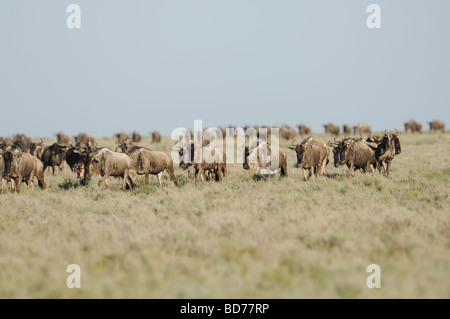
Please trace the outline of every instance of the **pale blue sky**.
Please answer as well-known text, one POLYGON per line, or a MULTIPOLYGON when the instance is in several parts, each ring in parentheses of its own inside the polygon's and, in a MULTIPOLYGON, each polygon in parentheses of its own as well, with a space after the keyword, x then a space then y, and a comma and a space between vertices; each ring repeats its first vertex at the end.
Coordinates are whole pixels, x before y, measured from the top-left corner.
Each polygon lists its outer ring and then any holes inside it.
POLYGON ((323 132, 322 124, 329 122, 354 125, 361 121, 370 123, 374 129, 403 129, 403 123, 413 118, 418 120, 427 128, 426 122, 438 117, 450 125, 450 0, 424 0, 369 1, 357 0, 156 0, 69 0, 42 0, 38 1, 2 0, 0 6, 0 99, 1 116, 0 136, 9 136, 18 132, 34 136, 51 136, 60 129, 72 135, 84 130, 96 136, 109 136, 122 130, 130 132, 136 129, 145 135, 150 131, 157 130, 168 136, 175 127, 193 127, 194 119, 203 119, 204 126, 251 125, 309 124, 315 132, 323 132), (71 2, 81 6, 81 29, 75 30, 66 28, 66 8, 71 2), (366 25, 366 8, 371 2, 381 5, 381 29, 368 29, 366 25))

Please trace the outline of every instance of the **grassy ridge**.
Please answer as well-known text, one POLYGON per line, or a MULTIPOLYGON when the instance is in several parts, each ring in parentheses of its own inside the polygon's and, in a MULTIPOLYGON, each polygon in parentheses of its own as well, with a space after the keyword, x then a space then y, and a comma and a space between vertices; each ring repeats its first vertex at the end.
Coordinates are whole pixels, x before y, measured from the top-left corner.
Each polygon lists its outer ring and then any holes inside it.
MULTIPOLYGON (((164 176, 165 188, 160 189, 155 176, 146 187, 141 176, 134 193, 121 193, 121 180, 111 180, 111 190, 97 187, 98 176, 87 186, 81 186, 67 167, 62 177, 46 173, 47 190, 30 192, 23 187, 20 195, 7 193, 0 197, 0 298, 109 298, 417 298, 450 298, 450 208, 449 201, 450 167, 449 133, 401 134, 402 154, 394 159, 389 180, 375 174, 355 173, 355 178, 347 179, 346 168, 334 168, 332 157, 327 168, 327 175, 304 183, 301 171, 292 167, 295 162, 295 154, 287 149, 287 143, 280 144, 288 153, 288 179, 256 178, 239 164, 228 164, 228 176, 223 183, 205 182, 196 186, 177 166, 175 172, 182 187, 176 188, 165 172, 164 176), (66 266, 73 263, 80 265, 82 274, 82 289, 66 288, 66 266), (382 285, 381 289, 368 289, 366 285, 366 267, 373 263, 381 265, 382 285)), ((148 139, 144 139, 143 144, 168 153, 174 142, 165 137, 161 145, 150 145, 148 139)), ((113 138, 99 139, 99 145, 115 148, 113 138)), ((315 134, 318 139, 325 141, 330 137, 315 134)))

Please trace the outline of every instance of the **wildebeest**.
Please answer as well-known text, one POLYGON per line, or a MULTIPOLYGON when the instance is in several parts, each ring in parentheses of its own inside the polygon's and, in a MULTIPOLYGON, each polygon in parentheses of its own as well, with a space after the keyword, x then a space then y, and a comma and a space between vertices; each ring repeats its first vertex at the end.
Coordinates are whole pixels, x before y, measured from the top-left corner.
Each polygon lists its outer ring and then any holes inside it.
POLYGON ((428 122, 428 123, 430 127, 430 131, 438 131, 440 130, 443 134, 445 131, 445 122, 437 120, 432 120, 434 121, 428 122))
POLYGON ((116 139, 117 137, 117 142, 120 144, 124 142, 126 140, 131 139, 131 137, 128 133, 122 132, 118 132, 120 133, 115 134, 116 139))
POLYGON ((329 141, 329 146, 333 146, 334 161, 334 165, 336 168, 342 165, 346 165, 349 169, 347 173, 347 177, 354 176, 354 172, 355 168, 360 168, 366 172, 373 170, 373 166, 372 166, 375 162, 375 152, 373 148, 375 148, 377 144, 370 144, 362 139, 346 138, 340 141, 331 143, 329 141))
POLYGON ((401 146, 398 133, 394 134, 389 134, 385 133, 381 142, 377 147, 375 151, 375 156, 377 163, 378 169, 380 173, 387 177, 389 176, 389 168, 391 163, 395 156, 401 154, 401 146), (386 168, 384 167, 384 163, 386 163, 386 168))
POLYGON ((328 123, 328 124, 323 125, 325 129, 325 132, 326 134, 339 135, 340 129, 338 125, 332 123, 328 123))
POLYGON ((314 138, 310 137, 303 140, 300 144, 296 144, 294 140, 291 144, 295 147, 289 147, 289 149, 295 151, 297 156, 297 160, 296 167, 302 168, 304 176, 304 180, 307 181, 307 172, 309 171, 311 176, 313 175, 317 176, 325 173, 325 167, 329 161, 328 159, 330 152, 328 148, 325 143, 317 141, 314 138))
POLYGON ((411 120, 403 125, 405 125, 405 132, 413 132, 411 133, 417 132, 422 133, 422 124, 414 120, 411 120))
POLYGON ((46 147, 45 143, 43 141, 41 137, 40 141, 41 140, 40 142, 32 142, 30 146, 30 151, 29 153, 34 156, 35 156, 40 159, 44 150, 46 147))
POLYGON ((179 167, 185 170, 189 168, 194 168, 196 177, 195 184, 197 184, 200 178, 203 180, 203 174, 206 173, 211 175, 209 176, 214 176, 216 181, 221 182, 224 176, 226 176, 226 154, 213 144, 205 141, 200 145, 196 145, 192 142, 187 145, 182 144, 179 150, 180 162, 179 167))
POLYGON ((279 130, 279 136, 284 139, 287 140, 295 139, 296 133, 295 129, 288 125, 283 125, 279 130))
POLYGON ((29 190, 34 190, 33 179, 36 175, 41 190, 46 188, 46 184, 44 180, 43 164, 40 160, 31 154, 22 152, 18 146, 11 146, 3 153, 4 167, 4 178, 14 180, 16 193, 19 193, 21 184, 24 180, 26 182, 29 190))
POLYGON ((91 164, 90 166, 91 160, 90 155, 97 151, 98 149, 96 145, 90 142, 86 144, 82 143, 78 143, 74 146, 68 149, 66 155, 66 162, 69 166, 73 172, 77 173, 77 177, 86 180, 90 180, 90 170, 91 164), (82 175, 79 170, 75 171, 76 165, 78 168, 83 167, 82 175), (80 164, 83 163, 83 165, 80 164))
POLYGON ((288 177, 287 166, 287 156, 286 152, 282 149, 276 146, 272 146, 265 141, 261 142, 257 142, 249 146, 245 146, 244 151, 244 158, 243 169, 250 170, 258 174, 260 173, 261 169, 274 173, 280 169, 280 177, 288 177))
POLYGON ((133 142, 138 143, 142 140, 142 138, 141 134, 136 131, 133 131, 132 136, 132 138, 133 142))
POLYGON ((95 139, 93 136, 83 132, 81 133, 79 133, 75 138, 75 143, 78 144, 87 144, 90 142, 93 144, 95 144, 95 139))
POLYGON ((7 182, 7 180, 3 178, 4 172, 5 172, 5 168, 3 156, 4 152, 3 148, 0 148, 0 184, 1 182, 0 190, 0 194, 2 194, 7 182))
POLYGON ((131 158, 127 154, 115 152, 107 148, 103 148, 96 153, 92 157, 92 161, 100 173, 102 177, 97 184, 99 188, 104 181, 108 189, 109 188, 109 184, 107 180, 109 176, 119 177, 117 176, 123 177, 122 191, 125 191, 127 184, 131 192, 133 188, 133 182, 130 176, 130 171, 132 167, 132 162, 131 158))
POLYGON ((43 165, 44 173, 47 167, 52 167, 52 172, 54 176, 55 173, 55 168, 59 166, 60 173, 63 173, 65 158, 66 160, 66 154, 69 146, 65 145, 61 145, 57 143, 54 143, 50 146, 45 147, 40 157, 39 158, 43 165))
POLYGON ((152 151, 144 147, 134 146, 130 143, 126 143, 126 141, 119 146, 122 148, 123 153, 125 153, 131 158, 132 162, 131 168, 139 175, 145 175, 145 184, 148 185, 149 183, 149 174, 156 175, 159 183, 162 188, 163 184, 162 179, 162 174, 165 169, 177 187, 178 186, 178 182, 176 177, 174 173, 173 164, 172 158, 167 154, 163 152, 157 151, 152 151))
POLYGON ((159 132, 155 131, 153 131, 152 134, 152 142, 150 143, 161 143, 161 134, 159 132))
POLYGON ((355 135, 356 134, 370 134, 371 132, 371 126, 369 124, 365 123, 359 123, 359 124, 353 127, 355 135))
POLYGON ((71 141, 70 142, 70 137, 66 134, 62 132, 60 132, 56 134, 57 142, 58 144, 63 145, 70 145, 71 141))
POLYGON ((8 138, 6 138, 0 137, 0 146, 3 147, 13 146, 14 144, 12 140, 8 138))
POLYGON ((17 134, 13 137, 12 141, 14 145, 20 148, 21 152, 30 153, 30 149, 32 141, 31 137, 28 136, 23 134, 17 134))
POLYGON ((344 124, 343 127, 343 132, 345 135, 349 135, 352 133, 352 129, 351 126, 344 124))
POLYGON ((298 131, 301 136, 306 135, 310 135, 311 133, 311 127, 308 126, 304 124, 300 124, 299 126, 298 124, 298 131))

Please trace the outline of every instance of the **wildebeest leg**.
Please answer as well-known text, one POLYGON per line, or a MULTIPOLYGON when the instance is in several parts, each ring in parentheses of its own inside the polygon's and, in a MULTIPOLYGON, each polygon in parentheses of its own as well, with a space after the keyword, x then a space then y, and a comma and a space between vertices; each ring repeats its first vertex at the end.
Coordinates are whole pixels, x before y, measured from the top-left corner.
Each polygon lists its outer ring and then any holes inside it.
MULTIPOLYGON (((123 180, 122 191, 125 191, 126 189, 127 184, 129 175, 129 169, 125 169, 124 173, 123 174, 123 180)), ((132 190, 130 186, 130 191, 132 190)))
POLYGON ((218 172, 216 174, 218 173, 218 181, 221 182, 222 182, 223 176, 222 166, 220 163, 218 166, 218 172))
POLYGON ((15 183, 16 181, 16 192, 19 193, 20 193, 20 189, 23 178, 24 177, 20 175, 16 178, 15 183))
POLYGON ((351 164, 348 171, 347 175, 348 177, 353 176, 354 176, 354 166, 355 165, 351 164))
POLYGON ((198 182, 200 177, 202 177, 202 182, 203 180, 203 168, 201 165, 197 174, 197 176, 195 181, 195 185, 197 185, 198 182))
POLYGON ((149 173, 147 170, 145 173, 145 185, 148 185, 149 183, 149 173))
POLYGON ((170 167, 166 167, 166 170, 169 175, 173 181, 176 187, 177 185, 178 187, 178 182, 173 170, 173 166, 168 166, 170 167))
POLYGON ((325 171, 326 166, 328 158, 325 158, 321 164, 321 168, 320 175, 325 175, 326 172, 325 171))
POLYGON ((281 168, 281 172, 280 173, 282 177, 288 177, 287 166, 287 164, 283 164, 281 168))
POLYGON ((388 160, 387 162, 386 160, 386 164, 385 177, 388 177, 389 175, 389 168, 392 160, 388 160))
POLYGON ((159 183, 161 188, 162 186, 163 188, 162 176, 162 172, 161 172, 156 175, 159 183))
POLYGON ((379 161, 379 163, 377 160, 377 164, 379 172, 381 175, 385 175, 385 169, 383 161, 379 161))
POLYGON ((25 177, 25 181, 27 185, 27 189, 31 191, 34 191, 34 172, 32 172, 29 177, 25 177))
POLYGON ((46 184, 44 180, 44 173, 42 172, 38 172, 37 171, 36 176, 38 180, 38 184, 40 188, 45 190, 46 188, 46 184))
POLYGON ((56 170, 55 166, 56 165, 52 163, 52 175, 55 175, 55 170, 56 170))
POLYGON ((6 186, 7 188, 7 183, 9 182, 5 179, 0 177, 1 181, 1 185, 0 194, 3 194, 3 192, 5 188, 6 186))
POLYGON ((308 178, 307 180, 307 169, 303 168, 302 167, 304 177, 304 181, 307 182, 308 178))
POLYGON ((110 175, 109 174, 106 174, 99 180, 98 185, 99 189, 101 185, 104 181, 106 185, 109 190, 109 185, 107 179, 110 175))
POLYGON ((132 178, 129 176, 127 180, 127 184, 128 186, 130 191, 132 191, 134 187, 134 183, 132 178))

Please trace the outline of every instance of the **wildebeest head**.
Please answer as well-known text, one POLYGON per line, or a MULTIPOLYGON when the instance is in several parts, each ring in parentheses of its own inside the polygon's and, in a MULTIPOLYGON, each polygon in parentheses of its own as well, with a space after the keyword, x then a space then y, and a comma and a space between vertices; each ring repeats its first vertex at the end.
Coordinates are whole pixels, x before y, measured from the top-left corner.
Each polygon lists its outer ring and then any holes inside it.
POLYGON ((329 140, 327 144, 332 149, 334 160, 334 165, 336 168, 340 166, 342 164, 340 163, 341 145, 342 141, 336 141, 336 137, 332 140, 334 141, 329 140))
POLYGON ((356 141, 354 139, 350 138, 346 138, 339 142, 335 152, 335 150, 333 150, 335 163, 334 162, 335 167, 340 167, 338 166, 343 165, 346 163, 346 159, 348 155, 351 151, 356 141))
POLYGON ((179 151, 179 158, 180 160, 179 167, 184 170, 191 166, 194 158, 194 154, 195 150, 194 148, 194 144, 192 142, 188 144, 181 144, 179 151))
POLYGON ((119 148, 121 149, 123 153, 127 153, 128 151, 132 146, 132 140, 128 138, 129 139, 122 140, 122 141, 118 139, 115 143, 118 145, 115 150, 117 152, 118 147, 119 148))
POLYGON ((16 146, 15 146, 8 148, 6 152, 3 155, 4 163, 5 167, 4 176, 8 178, 17 178, 18 176, 18 168, 22 154, 22 152, 20 148, 16 146))
POLYGON ((394 144, 395 151, 395 155, 399 155, 401 152, 401 146, 399 138, 399 134, 397 130, 397 133, 391 135, 390 137, 394 144))
POLYGON ((57 155, 63 153, 67 151, 69 147, 66 145, 61 145, 57 143, 54 143, 51 147, 51 154, 52 156, 57 155))
POLYGON ((304 153, 313 146, 311 146, 312 137, 311 136, 306 139, 301 142, 303 143, 297 144, 295 143, 295 139, 292 143, 292 145, 295 147, 289 147, 289 149, 296 152, 297 158, 297 162, 295 166, 297 167, 301 167, 300 166, 303 161, 304 153))

